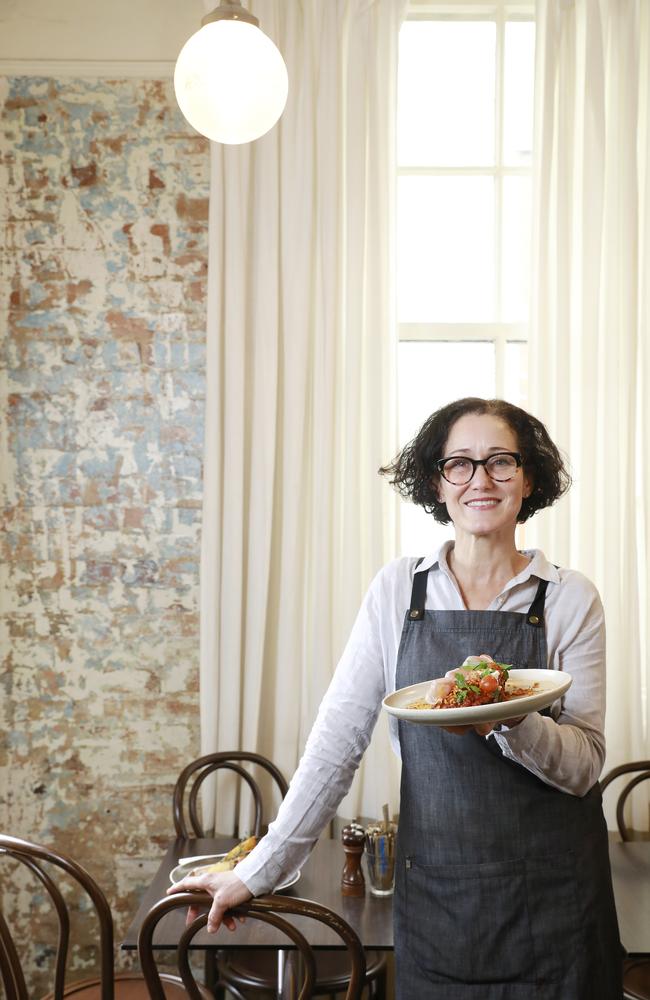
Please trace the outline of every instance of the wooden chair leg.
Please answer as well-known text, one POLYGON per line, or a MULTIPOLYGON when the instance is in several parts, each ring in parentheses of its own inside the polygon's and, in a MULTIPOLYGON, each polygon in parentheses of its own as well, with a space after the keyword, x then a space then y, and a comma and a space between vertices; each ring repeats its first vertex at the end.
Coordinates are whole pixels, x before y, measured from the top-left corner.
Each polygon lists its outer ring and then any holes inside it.
POLYGON ((377 977, 370 983, 369 994, 371 1000, 386 1000, 387 994, 387 969, 384 967, 377 977))
POLYGON ((205 950, 204 967, 205 985, 214 995, 216 1000, 225 1000, 225 992, 223 988, 219 983, 218 962, 217 952, 213 949, 209 948, 205 950))

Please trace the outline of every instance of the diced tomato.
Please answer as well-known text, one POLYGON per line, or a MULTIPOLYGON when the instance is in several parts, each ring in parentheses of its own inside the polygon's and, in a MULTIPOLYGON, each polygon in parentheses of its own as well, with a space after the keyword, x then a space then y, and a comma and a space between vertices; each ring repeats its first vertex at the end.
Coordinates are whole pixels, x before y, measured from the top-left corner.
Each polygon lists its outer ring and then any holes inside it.
POLYGON ((498 685, 497 678, 492 674, 488 674, 480 680, 480 687, 481 691, 486 694, 490 694, 494 692, 498 685))

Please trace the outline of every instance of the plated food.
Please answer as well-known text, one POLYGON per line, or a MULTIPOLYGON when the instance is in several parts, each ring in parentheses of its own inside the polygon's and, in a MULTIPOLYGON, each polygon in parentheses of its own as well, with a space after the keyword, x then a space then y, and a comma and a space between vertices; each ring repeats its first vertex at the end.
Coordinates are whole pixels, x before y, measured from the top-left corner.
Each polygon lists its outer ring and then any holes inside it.
MULTIPOLYGON (((209 855, 187 859, 179 859, 179 864, 170 872, 170 880, 172 884, 176 884, 186 877, 202 875, 209 873, 230 871, 251 852, 258 842, 256 837, 250 837, 240 843, 225 854, 209 855)), ((274 891, 281 891, 288 888, 297 882, 301 874, 299 869, 276 887, 274 891)))
POLYGON ((256 836, 251 836, 238 844, 224 855, 214 856, 219 860, 196 867, 187 874, 194 876, 201 874, 216 872, 221 872, 233 870, 239 862, 245 858, 254 848, 258 842, 256 836))
MULTIPOLYGON (((451 687, 442 695, 438 682, 451 678, 439 678, 434 681, 427 681, 397 690, 383 699, 383 707, 390 714, 401 720, 425 725, 444 726, 470 725, 504 721, 515 716, 519 717, 543 710, 562 697, 571 686, 572 678, 566 672, 542 669, 508 669, 505 680, 500 670, 496 685, 500 693, 497 698, 485 691, 479 694, 471 689, 460 702, 449 703, 455 692, 464 691, 463 684, 453 677, 451 687)), ((463 675, 463 682, 469 686, 467 673, 463 675)), ((472 687, 478 686, 471 680, 472 687)), ((496 668, 490 668, 492 674, 496 668)), ((461 672, 457 668, 453 673, 461 672)))
POLYGON ((468 656, 461 666, 448 671, 443 677, 432 680, 424 698, 416 701, 407 707, 415 709, 435 709, 469 707, 498 703, 534 693, 534 687, 521 687, 507 686, 512 665, 495 662, 488 653, 478 656, 468 656))

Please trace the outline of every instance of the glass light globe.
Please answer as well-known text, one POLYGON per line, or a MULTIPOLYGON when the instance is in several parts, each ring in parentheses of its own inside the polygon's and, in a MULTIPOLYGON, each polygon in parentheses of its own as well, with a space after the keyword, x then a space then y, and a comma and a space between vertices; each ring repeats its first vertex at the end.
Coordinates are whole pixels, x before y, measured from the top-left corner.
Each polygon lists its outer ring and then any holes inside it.
POLYGON ((222 19, 206 24, 185 43, 177 59, 174 76, 174 89, 179 106, 186 119, 198 132, 215 141, 227 144, 237 144, 249 142, 263 135, 277 122, 285 106, 288 90, 288 75, 282 55, 274 44, 258 27, 245 21, 222 19))

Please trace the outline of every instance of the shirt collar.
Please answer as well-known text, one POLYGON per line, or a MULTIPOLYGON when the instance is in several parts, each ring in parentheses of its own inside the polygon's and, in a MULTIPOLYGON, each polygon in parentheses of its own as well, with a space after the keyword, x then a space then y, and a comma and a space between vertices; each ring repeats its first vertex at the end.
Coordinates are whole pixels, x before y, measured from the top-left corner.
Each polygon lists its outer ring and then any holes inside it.
POLYGON ((453 544, 453 540, 446 540, 434 553, 424 557, 422 561, 417 568, 418 572, 427 570, 432 568, 441 570, 448 569, 447 554, 453 544))
MULTIPOLYGON (((551 583, 560 583, 560 576, 557 567, 548 561, 542 551, 538 549, 525 549, 521 552, 531 558, 528 565, 511 581, 511 585, 524 583, 532 576, 549 581, 551 583)), ((418 567, 418 572, 427 570, 432 568, 448 573, 448 553, 453 544, 453 540, 446 540, 436 552, 425 557, 418 567)))
POLYGON ((556 584, 560 584, 560 576, 558 567, 548 561, 543 552, 538 549, 524 549, 523 553, 532 557, 528 566, 523 572, 522 578, 525 579, 533 575, 540 579, 543 579, 556 584))

